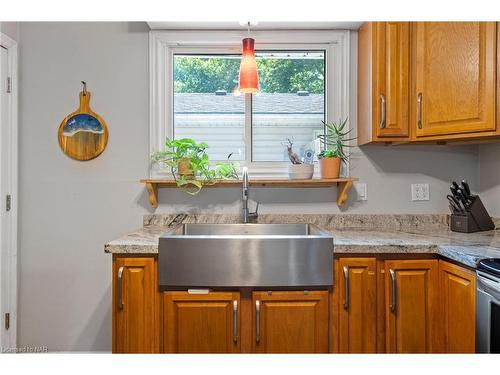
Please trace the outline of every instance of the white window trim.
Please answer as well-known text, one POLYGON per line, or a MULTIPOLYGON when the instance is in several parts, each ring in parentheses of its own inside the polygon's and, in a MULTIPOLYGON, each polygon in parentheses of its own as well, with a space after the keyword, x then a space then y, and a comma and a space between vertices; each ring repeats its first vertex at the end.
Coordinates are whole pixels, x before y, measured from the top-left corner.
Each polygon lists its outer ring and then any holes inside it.
MULTIPOLYGON (((197 49, 201 52, 236 53, 241 54, 241 40, 247 36, 247 31, 151 31, 149 37, 150 59, 150 154, 163 148, 166 137, 172 135, 173 114, 172 67, 172 57, 175 52, 197 49)), ((296 49, 300 50, 314 48, 327 50, 326 73, 327 78, 325 95, 326 105, 326 120, 330 122, 349 117, 350 99, 349 92, 350 70, 350 39, 349 30, 281 30, 279 31, 252 31, 251 35, 256 41, 255 49, 296 49)), ((288 162, 252 162, 248 164, 250 174, 255 176, 282 177, 288 174, 288 162)), ((171 178, 171 175, 150 164, 150 178, 171 178)))

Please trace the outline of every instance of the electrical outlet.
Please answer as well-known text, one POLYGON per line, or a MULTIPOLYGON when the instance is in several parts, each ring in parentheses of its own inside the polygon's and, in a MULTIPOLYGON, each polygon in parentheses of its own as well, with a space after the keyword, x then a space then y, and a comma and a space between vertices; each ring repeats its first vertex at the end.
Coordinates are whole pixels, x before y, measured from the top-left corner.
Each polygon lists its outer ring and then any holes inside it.
POLYGON ((357 201, 366 201, 367 199, 367 184, 365 183, 355 183, 355 188, 357 195, 357 201))
POLYGON ((429 184, 411 184, 411 194, 412 201, 429 201, 429 184))

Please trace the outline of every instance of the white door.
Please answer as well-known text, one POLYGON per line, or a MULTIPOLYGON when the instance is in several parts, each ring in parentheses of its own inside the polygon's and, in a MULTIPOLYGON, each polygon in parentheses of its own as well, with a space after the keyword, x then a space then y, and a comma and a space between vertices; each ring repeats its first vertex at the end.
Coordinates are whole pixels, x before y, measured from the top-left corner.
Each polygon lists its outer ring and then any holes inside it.
MULTIPOLYGON (((8 56, 8 50, 0 45, 0 197, 3 197, 4 175, 3 160, 4 152, 3 148, 4 138, 4 129, 6 129, 7 111, 7 101, 4 83, 7 78, 8 56)), ((0 301, 1 323, 0 346, 3 350, 5 346, 5 321, 4 323, 6 306, 5 305, 5 287, 7 283, 5 268, 6 260, 6 249, 4 229, 4 216, 3 212, 4 208, 2 203, 0 218, 0 278, 1 296, 0 301)))
POLYGON ((16 266, 17 228, 17 219, 16 210, 12 205, 12 201, 8 202, 7 197, 16 198, 17 164, 17 129, 15 123, 16 109, 17 105, 12 91, 13 75, 13 54, 17 56, 15 43, 4 35, 0 33, 0 251, 0 348, 5 352, 16 346, 17 274, 16 266))
MULTIPOLYGON (((3 189, 5 177, 4 174, 4 160, 4 133, 7 126, 7 110, 8 110, 5 84, 7 79, 8 57, 8 50, 0 45, 0 197, 3 197, 3 189)), ((7 307, 5 301, 6 287, 8 283, 6 269, 5 269, 7 253, 4 229, 4 208, 2 203, 1 207, 0 220, 0 280, 1 294, 0 303, 1 323, 0 346, 2 349, 6 346, 5 325, 5 315, 7 307)))

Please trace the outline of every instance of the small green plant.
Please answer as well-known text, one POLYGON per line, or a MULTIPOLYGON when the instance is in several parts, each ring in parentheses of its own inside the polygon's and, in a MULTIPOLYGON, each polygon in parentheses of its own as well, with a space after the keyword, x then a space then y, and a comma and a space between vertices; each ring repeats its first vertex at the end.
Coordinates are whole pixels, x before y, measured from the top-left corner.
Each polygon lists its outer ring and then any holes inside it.
POLYGON ((232 154, 228 155, 228 162, 217 162, 213 168, 211 168, 209 157, 205 150, 209 147, 206 143, 198 143, 190 138, 184 138, 175 140, 167 138, 165 144, 167 150, 154 152, 151 156, 151 160, 162 166, 166 166, 170 168, 177 185, 189 194, 194 195, 198 194, 205 185, 211 185, 215 184, 217 180, 226 179, 238 179, 238 164, 229 160, 232 154), (188 173, 179 173, 180 165, 181 161, 189 161, 188 173))
POLYGON ((318 137, 323 144, 324 150, 319 153, 318 158, 333 158, 338 157, 346 164, 348 160, 348 155, 343 148, 353 147, 346 143, 352 140, 355 140, 357 137, 348 138, 349 133, 354 129, 345 130, 348 119, 347 118, 343 121, 329 123, 323 122, 326 130, 325 134, 319 135, 318 137))

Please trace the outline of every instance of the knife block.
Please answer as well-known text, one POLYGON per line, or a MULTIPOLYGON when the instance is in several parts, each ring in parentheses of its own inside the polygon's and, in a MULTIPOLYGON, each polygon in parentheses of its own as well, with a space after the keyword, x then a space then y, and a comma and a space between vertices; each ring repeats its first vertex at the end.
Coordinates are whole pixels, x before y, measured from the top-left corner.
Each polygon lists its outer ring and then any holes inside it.
POLYGON ((468 233, 491 230, 495 229, 495 226, 492 220, 478 195, 471 196, 472 202, 466 210, 465 214, 451 214, 450 229, 457 232, 468 233))

